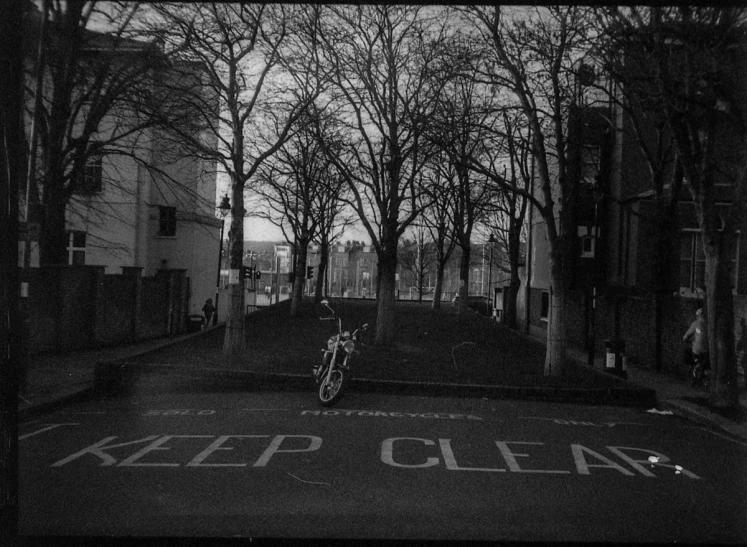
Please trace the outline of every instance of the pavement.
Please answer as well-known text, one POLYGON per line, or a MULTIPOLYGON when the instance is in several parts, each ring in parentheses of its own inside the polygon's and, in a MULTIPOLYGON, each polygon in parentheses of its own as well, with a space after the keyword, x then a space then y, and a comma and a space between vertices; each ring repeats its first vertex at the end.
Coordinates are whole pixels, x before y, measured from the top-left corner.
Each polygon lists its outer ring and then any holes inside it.
MULTIPOLYGON (((97 370, 103 364, 126 361, 205 334, 211 330, 224 327, 220 324, 203 331, 172 337, 138 342, 123 346, 94 349, 67 353, 32 356, 28 367, 26 387, 19 395, 18 402, 19 421, 33 416, 90 396, 97 387, 97 370)), ((747 389, 740 390, 740 411, 731 417, 712 411, 704 403, 708 395, 703 389, 691 387, 684 377, 655 370, 631 363, 628 367, 626 379, 615 377, 622 389, 646 389, 655 392, 655 405, 649 412, 670 412, 702 425, 717 429, 747 441, 747 389)), ((454 396, 475 392, 476 387, 488 388, 496 386, 476 386, 472 384, 448 384, 448 392, 454 396)), ((588 369, 586 351, 580 348, 568 347, 566 353, 569 359, 588 369)), ((605 356, 597 354, 592 373, 607 375, 602 371, 605 356)), ((438 391, 438 384, 429 384, 428 388, 438 391)), ((385 389, 387 382, 379 382, 385 389)))

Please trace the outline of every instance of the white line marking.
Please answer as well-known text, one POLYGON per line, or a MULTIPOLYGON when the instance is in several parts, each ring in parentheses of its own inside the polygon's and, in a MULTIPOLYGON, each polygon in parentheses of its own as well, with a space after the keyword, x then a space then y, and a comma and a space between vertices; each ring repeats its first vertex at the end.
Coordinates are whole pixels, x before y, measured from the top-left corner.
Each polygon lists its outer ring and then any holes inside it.
POLYGON ((747 443, 740 441, 712 430, 705 427, 699 426, 680 426, 681 428, 685 428, 698 429, 702 430, 717 436, 743 446, 747 447, 747 443))
POLYGON ((19 440, 22 440, 43 432, 53 429, 60 426, 67 425, 80 425, 80 423, 62 423, 60 424, 51 424, 47 427, 25 435, 19 437, 19 440))
POLYGON ((292 409, 276 408, 245 408, 239 410, 244 411, 255 412, 270 411, 289 411, 292 409))
POLYGON ((586 426, 589 427, 603 427, 605 426, 610 428, 619 425, 650 426, 654 424, 639 423, 635 422, 607 422, 597 423, 584 420, 574 420, 563 418, 533 417, 518 416, 518 419, 527 419, 544 420, 554 422, 558 425, 586 426))
POLYGON ((296 479, 304 483, 309 484, 315 484, 322 485, 331 486, 331 484, 324 482, 320 482, 308 481, 301 479, 293 474, 288 472, 287 474, 296 479))

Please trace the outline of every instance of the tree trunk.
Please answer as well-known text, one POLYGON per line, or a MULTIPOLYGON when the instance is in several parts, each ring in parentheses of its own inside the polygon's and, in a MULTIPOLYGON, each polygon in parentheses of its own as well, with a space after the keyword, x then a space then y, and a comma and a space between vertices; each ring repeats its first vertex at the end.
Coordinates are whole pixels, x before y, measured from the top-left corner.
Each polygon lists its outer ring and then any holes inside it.
POLYGON ((470 262, 471 258, 471 249, 468 242, 466 246, 461 246, 462 249, 461 258, 459 269, 459 283, 457 307, 460 314, 466 311, 468 307, 469 285, 470 262))
POLYGON ((566 281, 563 276, 563 263, 559 254, 563 254, 561 248, 562 240, 558 239, 553 246, 550 273, 550 308, 548 316, 547 341, 547 346, 544 375, 557 377, 564 375, 566 336, 566 326, 565 322, 566 314, 566 281))
MULTIPOLYGON (((655 255, 653 287, 654 295, 654 361, 655 369, 661 370, 663 363, 663 343, 662 339, 663 329, 663 307, 665 303, 664 296, 672 293, 675 289, 672 282, 672 271, 679 263, 676 251, 679 247, 679 226, 677 220, 677 205, 671 195, 672 191, 657 198, 654 222, 655 255)), ((655 180, 657 189, 664 185, 655 180)))
POLYGON ((439 260, 439 262, 436 274, 436 279, 435 286, 432 303, 432 309, 441 309, 441 297, 443 289, 444 271, 444 266, 439 260))
POLYGON ((62 190, 60 182, 48 182, 55 177, 63 178, 62 172, 48 172, 44 186, 44 203, 41 211, 40 220, 39 249, 40 266, 55 265, 68 265, 66 227, 66 205, 67 201, 62 195, 62 190))
POLYGON ((706 257, 706 318, 709 336, 709 354, 711 369, 710 393, 711 405, 718 408, 735 408, 739 407, 738 386, 738 378, 735 345, 734 324, 734 302, 731 287, 730 264, 731 249, 734 244, 735 235, 733 231, 713 233, 711 238, 704 237, 704 245, 706 257))
POLYGON ((517 298, 521 283, 519 275, 520 245, 520 232, 521 228, 516 219, 512 216, 510 230, 508 236, 508 248, 510 271, 510 281, 508 291, 503 293, 503 323, 510 328, 514 329, 517 328, 517 298))
MULTIPOLYGON (((245 321, 243 284, 230 284, 230 305, 227 319, 223 350, 225 356, 232 358, 242 354, 246 346, 244 325, 245 321)), ((231 226, 229 232, 229 250, 230 270, 240 270, 243 262, 243 240, 244 234, 243 225, 244 215, 243 186, 236 181, 232 181, 232 209, 231 226)))
POLYGON ((315 284, 315 294, 314 301, 318 304, 323 299, 324 295, 325 281, 327 273, 329 256, 329 244, 323 241, 320 245, 320 261, 315 284))
POLYGON ((397 264, 396 241, 394 245, 384 245, 384 250, 379 253, 378 259, 377 294, 377 321, 375 341, 376 345, 391 346, 395 342, 396 336, 395 307, 396 273, 397 264))
POLYGON ((520 286, 520 281, 517 267, 515 273, 513 265, 512 268, 510 283, 503 294, 503 318, 502 323, 506 326, 512 329, 517 329, 517 299, 520 286))
POLYGON ((298 241, 294 283, 290 314, 293 317, 297 317, 303 297, 303 293, 306 282, 306 268, 308 248, 309 243, 308 239, 301 239, 298 241))

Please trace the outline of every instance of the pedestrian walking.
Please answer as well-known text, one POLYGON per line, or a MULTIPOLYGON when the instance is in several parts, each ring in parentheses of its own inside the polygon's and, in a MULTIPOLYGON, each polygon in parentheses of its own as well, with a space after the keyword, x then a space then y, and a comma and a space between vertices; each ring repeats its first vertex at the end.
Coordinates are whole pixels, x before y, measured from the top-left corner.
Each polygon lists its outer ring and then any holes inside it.
POLYGON ((210 325, 216 310, 212 302, 212 299, 208 298, 205 303, 202 309, 203 314, 205 318, 205 327, 210 325))

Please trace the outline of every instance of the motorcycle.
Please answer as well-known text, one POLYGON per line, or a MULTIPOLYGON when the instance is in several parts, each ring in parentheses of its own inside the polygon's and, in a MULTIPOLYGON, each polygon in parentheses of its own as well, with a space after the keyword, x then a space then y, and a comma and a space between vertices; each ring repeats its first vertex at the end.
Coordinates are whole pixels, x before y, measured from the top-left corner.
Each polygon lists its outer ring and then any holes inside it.
POLYGON ((323 356, 321 364, 314 367, 313 376, 317 385, 317 393, 319 402, 324 406, 331 406, 341 399, 350 376, 350 365, 352 356, 360 353, 357 347, 361 342, 362 334, 368 329, 368 323, 364 324, 359 328, 352 332, 342 330, 342 321, 330 306, 328 300, 324 300, 320 303, 332 312, 332 317, 320 317, 320 320, 337 321, 337 332, 328 339, 326 348, 322 349, 323 356))

